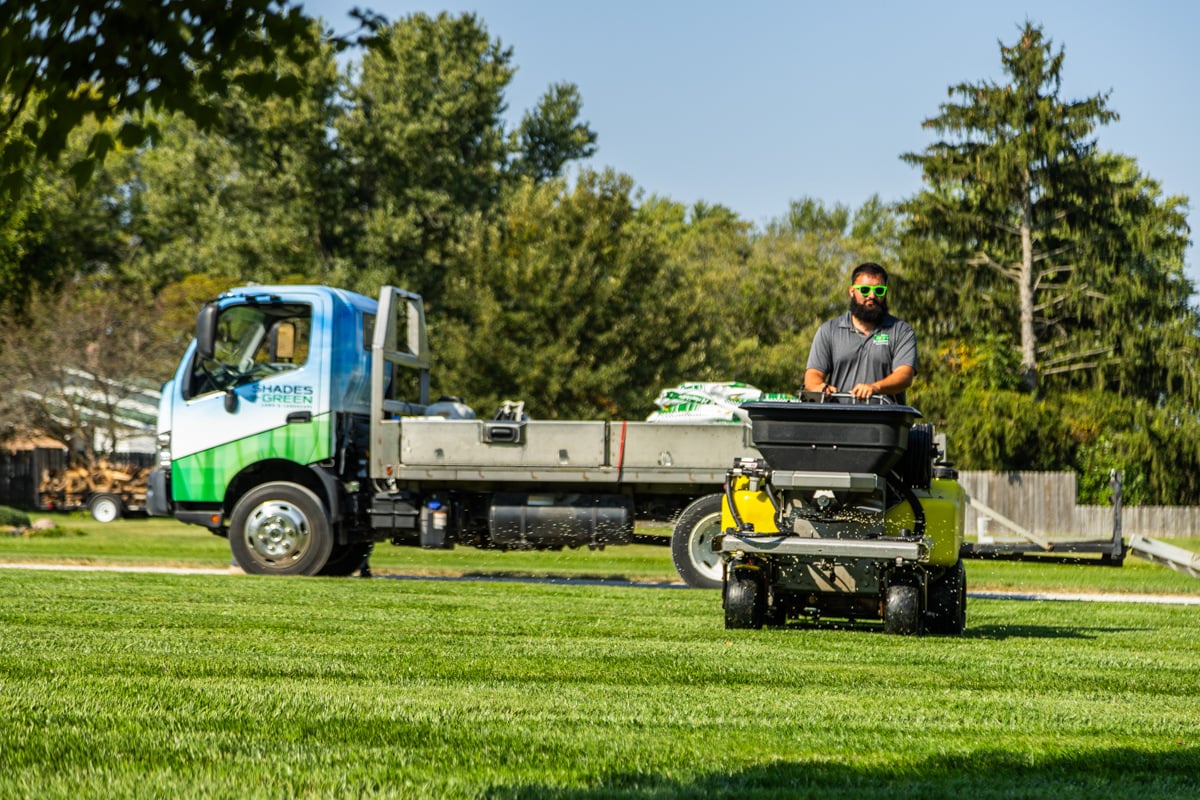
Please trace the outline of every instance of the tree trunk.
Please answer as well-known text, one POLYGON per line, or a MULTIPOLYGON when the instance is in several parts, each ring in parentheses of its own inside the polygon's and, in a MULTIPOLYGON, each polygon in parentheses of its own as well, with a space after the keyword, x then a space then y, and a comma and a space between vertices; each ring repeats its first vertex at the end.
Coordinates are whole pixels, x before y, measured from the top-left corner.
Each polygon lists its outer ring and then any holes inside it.
POLYGON ((1036 356, 1036 342, 1033 323, 1034 313, 1034 278, 1033 263, 1031 178, 1027 169, 1025 175, 1025 189, 1023 193, 1020 228, 1021 244, 1021 258, 1019 284, 1020 341, 1022 378, 1028 389, 1032 391, 1036 389, 1038 380, 1038 372, 1036 356))

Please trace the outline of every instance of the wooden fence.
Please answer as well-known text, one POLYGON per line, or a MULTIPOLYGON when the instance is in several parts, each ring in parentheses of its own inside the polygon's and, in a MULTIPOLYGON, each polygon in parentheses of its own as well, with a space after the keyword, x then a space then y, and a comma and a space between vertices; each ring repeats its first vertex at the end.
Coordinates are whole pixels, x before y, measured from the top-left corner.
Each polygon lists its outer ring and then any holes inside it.
MULTIPOLYGON (((1076 478, 1073 472, 964 472, 959 473, 960 482, 972 497, 1039 536, 1093 538, 1111 537, 1114 520, 1112 506, 1076 505, 1076 478)), ((1200 537, 1200 506, 1125 506, 1122 510, 1122 532, 1125 537, 1135 534, 1157 538, 1200 537)), ((965 533, 1009 537, 1010 533, 998 523, 972 508, 967 508, 965 533)))

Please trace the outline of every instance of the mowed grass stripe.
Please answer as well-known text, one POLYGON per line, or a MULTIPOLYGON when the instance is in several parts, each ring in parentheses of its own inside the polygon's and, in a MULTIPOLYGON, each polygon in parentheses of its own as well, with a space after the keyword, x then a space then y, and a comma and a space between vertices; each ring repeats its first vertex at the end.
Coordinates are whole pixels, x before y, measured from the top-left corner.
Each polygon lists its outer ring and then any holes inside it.
POLYGON ((523 797, 855 796, 860 797, 1194 797, 1200 794, 1200 663, 1194 609, 1120 604, 971 601, 965 638, 884 637, 872 626, 798 625, 779 630, 725 632, 718 593, 551 585, 56 573, 0 572, 0 612, 0 796, 523 797))

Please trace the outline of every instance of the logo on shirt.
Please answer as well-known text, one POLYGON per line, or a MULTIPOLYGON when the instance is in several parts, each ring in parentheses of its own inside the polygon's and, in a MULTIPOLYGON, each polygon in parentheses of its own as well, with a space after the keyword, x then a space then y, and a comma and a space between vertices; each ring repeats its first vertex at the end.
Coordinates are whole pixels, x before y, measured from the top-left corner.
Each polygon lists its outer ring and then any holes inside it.
POLYGON ((889 343, 889 333, 876 333, 873 337, 873 343, 877 346, 887 346, 889 343))

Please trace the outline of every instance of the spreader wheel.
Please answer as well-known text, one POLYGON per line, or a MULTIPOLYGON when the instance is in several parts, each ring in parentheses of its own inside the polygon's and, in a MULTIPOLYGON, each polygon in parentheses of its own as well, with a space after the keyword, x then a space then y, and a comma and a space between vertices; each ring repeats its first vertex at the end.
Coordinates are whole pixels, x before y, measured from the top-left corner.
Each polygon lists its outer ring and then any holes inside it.
POLYGON ((926 628, 929 633, 947 635, 961 635, 965 629, 966 613, 966 578, 964 565, 961 559, 936 581, 930 584, 928 591, 929 612, 926 628))
POLYGON ((918 587, 910 585, 890 585, 886 591, 884 613, 884 629, 886 633, 898 635, 915 635, 921 632, 920 592, 918 587))
POLYGON ((765 620, 766 602, 766 590, 758 571, 749 569, 730 569, 725 586, 724 602, 725 616, 725 628, 730 629, 762 629, 765 620))

